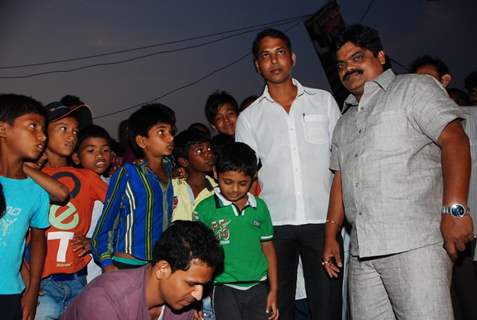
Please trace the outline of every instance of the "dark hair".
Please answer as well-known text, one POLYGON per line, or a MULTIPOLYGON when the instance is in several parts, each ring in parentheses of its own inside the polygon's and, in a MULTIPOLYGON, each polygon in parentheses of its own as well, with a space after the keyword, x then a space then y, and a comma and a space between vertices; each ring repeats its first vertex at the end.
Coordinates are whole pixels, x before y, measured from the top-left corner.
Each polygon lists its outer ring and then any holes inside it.
POLYGON ((259 59, 258 58, 260 47, 260 43, 263 38, 267 37, 276 38, 280 39, 284 41, 289 51, 292 52, 292 47, 291 42, 287 35, 281 31, 276 29, 269 28, 264 30, 257 34, 254 40, 252 48, 252 52, 255 59, 259 59))
POLYGON ((223 146, 217 156, 216 165, 216 170, 218 174, 228 171, 236 171, 245 173, 245 174, 253 179, 257 171, 257 158, 254 150, 244 143, 238 142, 233 142, 223 146))
POLYGON ((238 115, 239 112, 238 105, 234 97, 225 91, 217 91, 212 94, 208 96, 205 107, 205 115, 209 123, 213 124, 218 111, 219 107, 225 104, 225 103, 229 103, 233 108, 238 115))
POLYGON ((241 112, 254 102, 255 100, 259 98, 259 96, 253 95, 246 97, 241 103, 239 107, 239 111, 241 112))
POLYGON ((203 132, 196 129, 188 129, 179 133, 174 139, 174 147, 173 154, 176 159, 180 158, 188 159, 188 156, 190 148, 195 145, 206 142, 210 142, 210 140, 203 132))
POLYGON ((81 130, 80 131, 78 135, 78 139, 76 144, 75 151, 78 152, 81 145, 84 141, 85 140, 89 138, 103 138, 107 141, 109 146, 111 147, 112 143, 112 139, 108 132, 102 127, 93 124, 81 130))
POLYGON ((474 71, 468 75, 465 79, 464 81, 465 85, 465 87, 469 92, 473 89, 471 88, 477 87, 477 71, 474 71))
POLYGON ((211 146, 216 156, 218 156, 220 152, 221 153, 224 146, 234 143, 235 141, 234 137, 230 135, 222 133, 220 133, 216 135, 211 139, 211 146))
POLYGON ((465 92, 457 88, 448 88, 447 91, 451 99, 453 99, 456 104, 460 106, 467 106, 470 104, 468 96, 465 92))
POLYGON ((335 44, 337 51, 344 45, 348 42, 350 42, 359 47, 370 50, 376 57, 380 51, 383 51, 383 46, 380 39, 378 31, 370 27, 362 25, 357 24, 351 25, 345 28, 338 33, 335 38, 335 44))
POLYGON ((429 65, 435 67, 438 73, 439 77, 441 77, 445 75, 445 74, 449 74, 449 70, 448 67, 441 59, 427 55, 423 56, 419 57, 412 62, 410 66, 410 70, 413 74, 414 73, 421 67, 429 65))
POLYGON ((224 254, 222 249, 212 230, 199 221, 185 221, 177 220, 167 228, 156 243, 153 254, 153 265, 162 260, 169 262, 173 273, 177 270, 187 270, 191 267, 192 260, 197 259, 205 263, 210 267, 216 270, 220 270, 223 266, 224 254))
POLYGON ((61 98, 60 103, 68 107, 79 106, 84 104, 84 103, 79 97, 72 95, 66 95, 61 98))
POLYGON ((200 122, 194 122, 196 123, 192 123, 188 128, 189 129, 201 131, 203 133, 210 139, 211 137, 211 132, 208 126, 200 122))
POLYGON ((139 110, 135 111, 128 119, 128 129, 129 131, 128 136, 132 150, 136 155, 138 157, 143 157, 143 152, 136 142, 136 137, 140 135, 147 137, 150 129, 154 126, 160 123, 170 124, 175 129, 175 114, 173 110, 162 104, 156 103, 142 106, 139 110))
POLYGON ((13 124, 16 118, 26 114, 31 113, 37 114, 47 119, 47 115, 46 110, 41 103, 34 99, 23 95, 11 94, 0 94, 0 121, 10 124, 13 124))

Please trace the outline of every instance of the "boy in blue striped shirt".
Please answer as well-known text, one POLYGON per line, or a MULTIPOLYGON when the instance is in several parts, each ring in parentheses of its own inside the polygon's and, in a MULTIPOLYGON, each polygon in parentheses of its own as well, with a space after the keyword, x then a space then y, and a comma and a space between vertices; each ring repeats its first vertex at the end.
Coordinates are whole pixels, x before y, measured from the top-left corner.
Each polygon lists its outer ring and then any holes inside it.
POLYGON ((102 214, 96 227, 92 240, 92 251, 94 258, 101 266, 105 272, 120 269, 140 267, 150 262, 153 258, 153 248, 155 243, 169 224, 171 218, 173 193, 171 181, 171 164, 167 158, 173 152, 173 145, 175 122, 175 115, 173 110, 161 104, 150 104, 143 107, 131 115, 128 121, 130 142, 134 151, 141 160, 137 163, 127 163, 112 176, 109 186, 102 214))

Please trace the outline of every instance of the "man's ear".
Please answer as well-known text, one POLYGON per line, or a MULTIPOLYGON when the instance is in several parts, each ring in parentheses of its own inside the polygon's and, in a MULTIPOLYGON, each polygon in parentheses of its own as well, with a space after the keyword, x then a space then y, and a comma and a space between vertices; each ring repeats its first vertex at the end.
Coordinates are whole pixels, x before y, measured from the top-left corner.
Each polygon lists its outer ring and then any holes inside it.
POLYGON ((382 50, 378 52, 378 56, 377 54, 378 59, 383 66, 386 62, 386 57, 384 51, 383 52, 382 50))
POLYGON ((7 132, 8 124, 5 122, 0 122, 0 138, 6 138, 7 134, 7 132))
POLYGON ((262 73, 258 63, 257 60, 254 60, 254 63, 256 71, 261 75, 262 73))
POLYGON ((443 88, 447 88, 450 83, 452 79, 452 76, 450 74, 446 74, 442 76, 440 80, 441 84, 445 87, 443 88))
POLYGON ((157 279, 160 280, 166 279, 171 275, 172 271, 170 265, 167 261, 163 260, 159 260, 153 267, 154 269, 154 273, 157 279))
POLYGON ((292 52, 291 58, 292 60, 292 66, 294 67, 296 63, 297 58, 295 54, 295 53, 292 52))
POLYGON ((214 164, 213 171, 214 178, 217 182, 218 180, 218 176, 217 171, 215 166, 214 164))
POLYGON ((72 153, 71 158, 75 165, 79 166, 80 165, 80 161, 79 157, 78 152, 73 152, 73 155, 72 153))

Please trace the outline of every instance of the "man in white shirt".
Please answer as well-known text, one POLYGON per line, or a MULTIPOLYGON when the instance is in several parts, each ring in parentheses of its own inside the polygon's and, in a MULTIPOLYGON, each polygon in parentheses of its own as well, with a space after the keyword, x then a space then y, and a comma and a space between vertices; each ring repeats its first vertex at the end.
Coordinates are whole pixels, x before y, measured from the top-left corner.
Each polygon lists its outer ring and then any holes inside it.
POLYGON ((279 307, 282 320, 293 319, 293 304, 295 292, 298 257, 302 259, 306 290, 312 319, 338 319, 341 315, 341 279, 328 280, 320 265, 320 261, 331 182, 331 174, 329 170, 330 144, 332 133, 340 113, 334 98, 326 91, 304 87, 292 77, 292 71, 296 58, 291 49, 291 44, 287 36, 278 30, 268 29, 259 33, 254 41, 253 50, 256 68, 267 83, 262 95, 251 105, 240 114, 236 129, 236 140, 244 142, 253 148, 261 160, 262 164, 258 177, 262 191, 261 196, 269 206, 274 228, 274 242, 278 259, 279 293, 279 307))

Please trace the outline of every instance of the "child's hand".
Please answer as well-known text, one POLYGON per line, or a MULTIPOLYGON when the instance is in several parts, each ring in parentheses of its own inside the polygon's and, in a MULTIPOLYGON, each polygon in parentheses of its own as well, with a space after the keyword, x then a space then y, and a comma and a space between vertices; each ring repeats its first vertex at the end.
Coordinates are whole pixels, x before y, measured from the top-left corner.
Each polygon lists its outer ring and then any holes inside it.
POLYGON ((277 292, 275 291, 269 291, 267 298, 266 312, 268 316, 268 319, 273 320, 277 320, 279 317, 279 311, 277 305, 277 292))
POLYGON ((80 257, 85 255, 89 253, 91 248, 91 239, 83 236, 77 235, 75 235, 71 242, 73 251, 80 257))
POLYGON ((113 265, 109 265, 103 268, 103 273, 111 272, 112 271, 116 271, 120 269, 113 265))
POLYGON ((38 291, 28 290, 23 293, 23 294, 21 298, 22 318, 22 320, 33 320, 35 317, 36 310, 38 303, 38 291))

